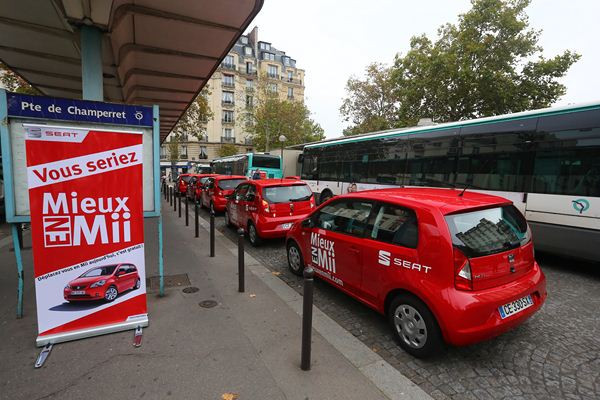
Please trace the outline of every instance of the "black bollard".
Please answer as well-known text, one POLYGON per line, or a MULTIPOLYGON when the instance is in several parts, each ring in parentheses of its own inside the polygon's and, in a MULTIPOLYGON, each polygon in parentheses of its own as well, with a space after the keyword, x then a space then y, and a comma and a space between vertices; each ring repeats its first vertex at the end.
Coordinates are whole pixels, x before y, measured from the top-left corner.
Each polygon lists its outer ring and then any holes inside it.
POLYGON ((182 209, 181 208, 181 197, 182 197, 181 193, 178 193, 178 217, 181 218, 182 209))
POLYGON ((175 213, 177 210, 177 197, 178 199, 177 193, 175 189, 174 187, 173 192, 173 209, 175 213))
POLYGON ((242 294, 245 290, 245 274, 244 267, 245 269, 244 254, 244 229, 240 227, 237 231, 238 235, 238 281, 239 285, 238 291, 242 294))
POLYGON ((188 226, 189 226, 188 206, 188 199, 186 194, 185 201, 185 225, 188 226))
POLYGON ((210 216, 210 257, 214 257, 215 255, 215 216, 214 211, 211 211, 210 216))
POLYGON ((197 202, 195 202, 195 209, 194 207, 195 213, 195 237, 198 238, 199 236, 199 220, 198 209, 199 207, 197 202))
POLYGON ((311 346, 312 324, 313 293, 314 285, 314 270, 309 266, 304 269, 303 274, 304 278, 303 299, 302 330, 302 340, 301 363, 301 369, 307 371, 311 369, 311 346))
POLYGON ((172 187, 169 186, 169 190, 168 188, 169 194, 169 200, 170 206, 173 206, 173 192, 172 187))

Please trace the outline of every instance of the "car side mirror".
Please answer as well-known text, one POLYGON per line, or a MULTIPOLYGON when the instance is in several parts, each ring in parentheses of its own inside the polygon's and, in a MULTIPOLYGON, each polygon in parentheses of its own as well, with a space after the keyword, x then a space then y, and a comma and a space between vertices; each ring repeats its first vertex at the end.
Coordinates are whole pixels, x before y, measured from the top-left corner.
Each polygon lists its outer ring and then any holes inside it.
POLYGON ((304 220, 303 220, 301 224, 302 227, 307 228, 313 228, 314 226, 314 222, 312 218, 308 218, 304 220))

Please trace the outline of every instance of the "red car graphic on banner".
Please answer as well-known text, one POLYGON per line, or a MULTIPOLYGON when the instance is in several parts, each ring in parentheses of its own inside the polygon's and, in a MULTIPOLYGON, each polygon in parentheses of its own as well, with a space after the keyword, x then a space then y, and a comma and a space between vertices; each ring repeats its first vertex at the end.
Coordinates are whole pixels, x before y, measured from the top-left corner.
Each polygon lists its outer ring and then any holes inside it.
POLYGON ((68 335, 82 337, 88 332, 98 329, 113 330, 126 329, 134 322, 147 323, 144 253, 142 171, 142 132, 110 131, 88 128, 79 125, 64 127, 24 124, 26 132, 26 153, 39 335, 38 340, 60 340, 68 335))

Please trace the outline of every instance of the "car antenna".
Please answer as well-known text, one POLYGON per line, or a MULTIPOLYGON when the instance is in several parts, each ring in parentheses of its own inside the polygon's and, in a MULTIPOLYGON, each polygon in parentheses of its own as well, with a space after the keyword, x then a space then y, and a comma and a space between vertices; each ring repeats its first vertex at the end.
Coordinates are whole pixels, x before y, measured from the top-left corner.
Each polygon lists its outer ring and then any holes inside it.
POLYGON ((470 187, 470 184, 467 184, 463 190, 462 189, 461 193, 458 194, 458 197, 462 197, 467 189, 470 187))

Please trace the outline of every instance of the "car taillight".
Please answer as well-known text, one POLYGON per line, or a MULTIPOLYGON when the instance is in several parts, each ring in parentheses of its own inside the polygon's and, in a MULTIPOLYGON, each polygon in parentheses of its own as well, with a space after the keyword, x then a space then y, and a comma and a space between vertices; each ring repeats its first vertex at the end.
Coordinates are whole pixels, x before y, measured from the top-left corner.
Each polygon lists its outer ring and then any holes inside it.
POLYGON ((270 211, 269 205, 268 202, 263 199, 261 202, 262 208, 265 213, 269 213, 270 211))
POLYGON ((468 259, 461 250, 455 247, 454 249, 454 258, 455 280, 455 288, 461 290, 465 290, 469 291, 473 290, 473 283, 472 278, 471 267, 468 259))
POLYGON ((218 193, 219 196, 222 196, 223 194, 222 190, 221 192, 220 190, 218 193))
POLYGON ((314 197, 311 197, 310 200, 310 208, 314 208, 315 206, 315 204, 314 197))

